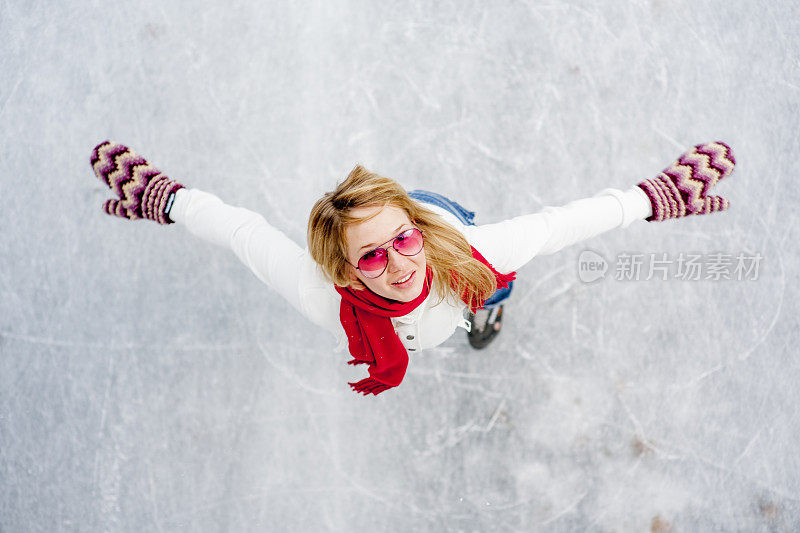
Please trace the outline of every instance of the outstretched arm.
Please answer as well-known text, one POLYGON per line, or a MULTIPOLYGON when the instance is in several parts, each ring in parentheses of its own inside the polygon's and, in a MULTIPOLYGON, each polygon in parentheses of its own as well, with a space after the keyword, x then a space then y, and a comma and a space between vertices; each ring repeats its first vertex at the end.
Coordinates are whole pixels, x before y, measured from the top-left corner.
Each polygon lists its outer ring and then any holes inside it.
POLYGON ((169 217, 174 221, 183 225, 193 234, 207 241, 231 249, 242 262, 263 282, 282 296, 298 310, 303 311, 300 296, 300 279, 306 252, 284 234, 269 224, 261 215, 243 208, 228 205, 212 194, 195 189, 181 189, 176 195, 169 217))
POLYGON ((727 209, 730 203, 724 198, 710 195, 710 190, 720 180, 730 175, 735 167, 735 159, 729 146, 720 141, 698 145, 687 151, 655 178, 646 180, 624 192, 614 189, 606 189, 593 198, 578 200, 561 207, 547 207, 540 213, 522 216, 496 224, 463 228, 468 239, 500 272, 510 272, 524 265, 536 255, 553 253, 571 245, 617 227, 627 227, 633 220, 644 219, 651 222, 691 215, 706 214, 727 209))
POLYGON ((560 207, 546 207, 540 212, 521 216, 498 223, 464 228, 464 232, 471 244, 483 254, 498 271, 506 273, 517 270, 537 255, 551 254, 571 245, 615 228, 628 226, 635 220, 650 217, 650 203, 641 189, 634 187, 624 192, 614 189, 606 189, 594 197, 574 201, 560 207))
POLYGON ((338 318, 340 298, 330 283, 326 281, 308 252, 267 222, 263 216, 247 209, 226 204, 213 194, 195 189, 181 189, 176 195, 174 204, 168 216, 173 220, 183 225, 193 234, 212 243, 231 249, 240 260, 264 283, 284 298, 309 320, 331 332, 339 342, 343 343, 343 332, 338 318))
POLYGON ((324 278, 308 253, 284 234, 272 226, 260 215, 246 209, 227 205, 214 195, 194 189, 187 189, 178 182, 167 177, 143 158, 124 145, 107 141, 97 146, 92 154, 91 162, 96 175, 114 192, 118 199, 107 200, 103 210, 109 214, 131 219, 151 219, 161 224, 182 223, 192 233, 207 241, 231 249, 248 268, 263 282, 282 296, 294 307, 313 322, 329 330, 338 338, 344 335, 338 320, 338 309, 340 298, 331 285, 324 278))

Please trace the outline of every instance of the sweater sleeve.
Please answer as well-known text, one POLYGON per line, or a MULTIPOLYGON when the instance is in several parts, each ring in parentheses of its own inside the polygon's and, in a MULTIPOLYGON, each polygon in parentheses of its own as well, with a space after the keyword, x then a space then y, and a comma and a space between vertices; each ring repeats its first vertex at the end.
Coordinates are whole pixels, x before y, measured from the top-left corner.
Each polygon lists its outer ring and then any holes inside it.
POLYGON ((227 205, 214 195, 195 189, 182 189, 177 192, 169 217, 175 222, 183 225, 193 234, 209 242, 228 248, 264 283, 279 294, 312 322, 329 330, 339 341, 343 333, 338 319, 339 297, 331 283, 327 282, 308 252, 271 225, 261 215, 243 208, 227 205))
POLYGON ((541 212, 521 216, 498 223, 478 226, 466 226, 463 230, 469 242, 500 272, 506 273, 516 270, 524 265, 537 255, 551 254, 573 244, 618 227, 626 227, 636 220, 647 218, 651 213, 651 205, 646 195, 636 186, 623 192, 615 189, 605 189, 593 197, 574 201, 560 207, 545 207, 541 212))

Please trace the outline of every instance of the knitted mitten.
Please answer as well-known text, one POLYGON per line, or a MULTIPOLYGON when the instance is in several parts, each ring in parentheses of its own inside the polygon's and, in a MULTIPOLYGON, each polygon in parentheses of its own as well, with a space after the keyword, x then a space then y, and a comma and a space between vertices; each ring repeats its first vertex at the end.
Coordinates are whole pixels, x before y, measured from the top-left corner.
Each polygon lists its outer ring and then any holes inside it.
POLYGON ((720 180, 731 174, 735 165, 735 159, 729 146, 721 142, 713 142, 696 146, 682 155, 671 165, 654 178, 646 180, 638 184, 651 201, 653 215, 645 220, 658 221, 695 214, 704 214, 727 209, 730 203, 722 197, 708 195, 711 188, 720 180))
POLYGON ((97 177, 102 181, 117 195, 119 199, 109 199, 104 204, 103 209, 107 214, 128 218, 132 220, 144 218, 163 224, 169 224, 174 222, 167 217, 175 192, 183 187, 183 185, 165 176, 145 159, 126 146, 106 140, 94 148, 91 157, 91 163, 97 177))

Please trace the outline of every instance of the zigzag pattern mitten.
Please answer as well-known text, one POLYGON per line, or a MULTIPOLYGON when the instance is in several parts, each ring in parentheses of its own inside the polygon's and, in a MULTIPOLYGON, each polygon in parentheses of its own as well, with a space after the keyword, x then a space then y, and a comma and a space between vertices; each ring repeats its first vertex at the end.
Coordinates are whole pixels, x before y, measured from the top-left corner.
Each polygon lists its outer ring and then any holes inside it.
POLYGON ((102 181, 117 195, 119 199, 109 199, 104 203, 103 210, 108 214, 135 220, 143 218, 155 221, 161 224, 169 224, 173 222, 168 216, 171 195, 185 186, 164 175, 144 158, 126 146, 106 140, 94 148, 90 161, 96 175, 102 181))
POLYGON ((650 200, 652 207, 652 215, 646 221, 658 221, 695 214, 704 214, 726 210, 729 206, 729 201, 719 196, 712 196, 708 194, 711 188, 719 181, 732 173, 736 162, 730 147, 723 142, 713 142, 696 146, 682 155, 671 165, 654 178, 646 180, 638 184, 650 200))

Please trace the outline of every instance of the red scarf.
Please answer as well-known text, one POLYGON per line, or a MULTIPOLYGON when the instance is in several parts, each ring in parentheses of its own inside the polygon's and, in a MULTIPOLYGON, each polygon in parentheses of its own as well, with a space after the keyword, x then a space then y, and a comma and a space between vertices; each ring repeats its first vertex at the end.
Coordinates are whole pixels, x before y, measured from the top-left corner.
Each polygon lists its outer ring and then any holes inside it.
MULTIPOLYGON (((394 329, 390 317, 404 316, 418 307, 429 296, 433 271, 428 266, 422 292, 418 297, 409 302, 400 302, 383 297, 369 290, 353 290, 349 288, 335 287, 342 297, 340 308, 340 321, 347 335, 350 353, 354 358, 347 363, 352 365, 369 364, 369 377, 355 383, 349 383, 352 389, 359 393, 376 395, 401 383, 405 374, 409 360, 408 354, 394 329)), ((509 282, 515 279, 516 272, 501 274, 472 246, 472 256, 490 269, 497 279, 497 289, 506 288, 509 282)), ((466 300, 466 291, 461 298, 473 312, 482 306, 483 302, 473 295, 470 301, 466 300)), ((451 286, 456 284, 456 276, 452 275, 451 286)))

